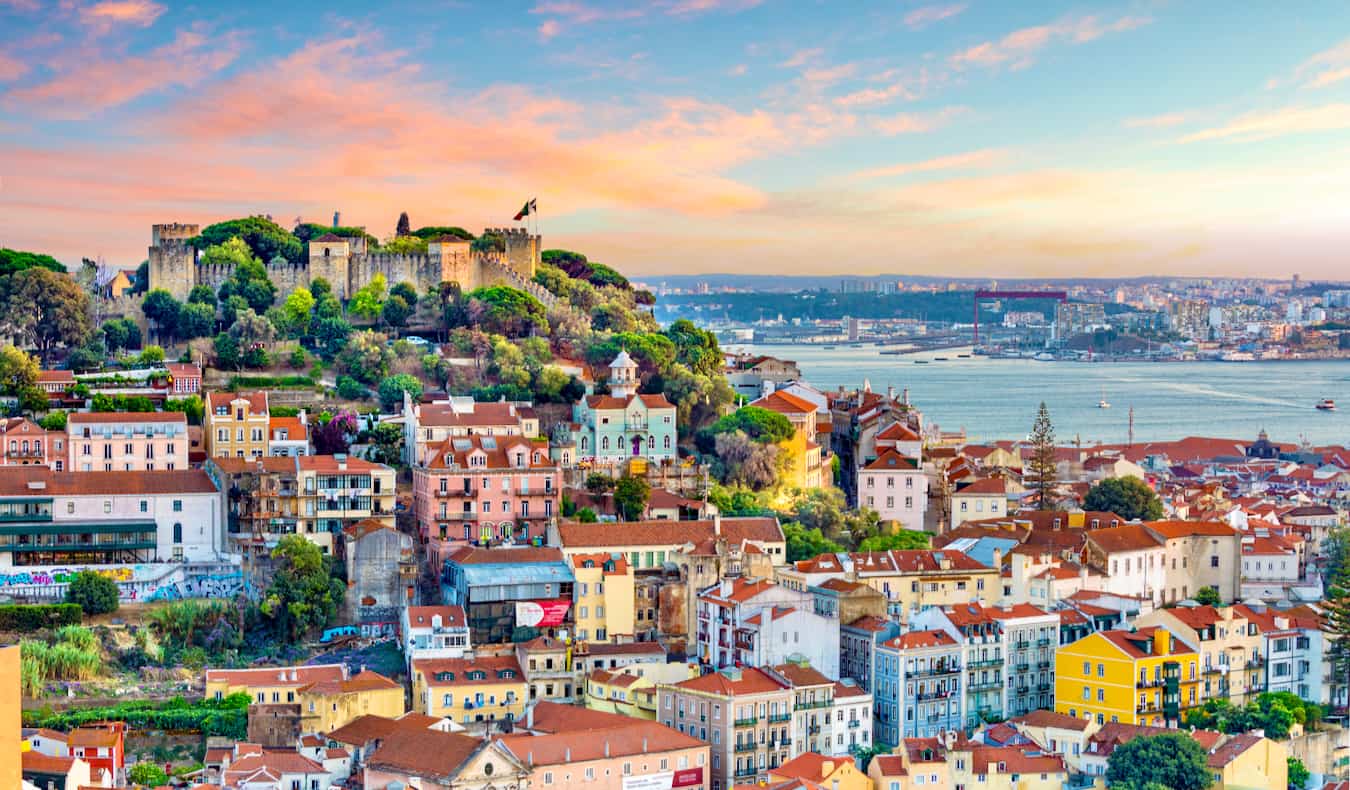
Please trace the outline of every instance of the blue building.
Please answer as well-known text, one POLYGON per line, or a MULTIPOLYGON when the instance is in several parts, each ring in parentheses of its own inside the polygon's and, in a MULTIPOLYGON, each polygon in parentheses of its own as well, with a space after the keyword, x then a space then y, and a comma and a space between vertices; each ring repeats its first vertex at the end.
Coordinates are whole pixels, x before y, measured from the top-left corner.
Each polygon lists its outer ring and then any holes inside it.
POLYGON ((643 458, 649 461, 668 461, 677 458, 676 408, 661 394, 637 394, 637 365, 624 350, 610 364, 609 395, 587 395, 573 407, 573 441, 579 461, 589 459, 601 464, 614 464, 633 458, 643 458))
POLYGON ((877 647, 876 658, 877 671, 874 695, 874 740, 881 745, 898 746, 902 739, 934 737, 950 730, 963 730, 961 695, 962 691, 962 646, 944 631, 913 631, 885 641, 877 647))
POLYGON ((539 636, 559 637, 571 630, 574 620, 571 613, 574 578, 571 568, 557 548, 525 547, 484 548, 469 545, 457 548, 445 560, 441 577, 442 603, 464 607, 473 644, 524 642, 539 636))

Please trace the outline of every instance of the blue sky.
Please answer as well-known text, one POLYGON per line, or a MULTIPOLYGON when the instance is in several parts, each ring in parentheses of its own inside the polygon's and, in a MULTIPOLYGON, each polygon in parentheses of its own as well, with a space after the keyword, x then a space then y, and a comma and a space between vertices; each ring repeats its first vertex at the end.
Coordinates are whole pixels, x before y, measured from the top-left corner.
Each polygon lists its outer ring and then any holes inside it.
POLYGON ((152 0, 0 0, 0 245, 48 251, 71 263, 86 255, 132 266, 144 257, 151 222, 212 220, 249 213, 327 222, 334 212, 385 237, 402 209, 418 224, 501 225, 530 197, 537 197, 546 246, 572 247, 633 274, 710 272, 905 273, 1005 276, 1171 274, 1343 277, 1350 197, 1350 7, 1342 2, 1257 3, 1179 2, 788 2, 777 0, 475 3, 177 4, 152 0))

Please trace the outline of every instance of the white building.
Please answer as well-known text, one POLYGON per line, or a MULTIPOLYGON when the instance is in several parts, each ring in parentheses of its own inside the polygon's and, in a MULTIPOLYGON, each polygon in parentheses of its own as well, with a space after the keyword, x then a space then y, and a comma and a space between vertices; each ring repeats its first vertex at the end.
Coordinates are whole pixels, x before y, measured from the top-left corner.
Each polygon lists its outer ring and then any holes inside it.
POLYGON ((700 661, 715 668, 738 666, 764 666, 803 658, 830 677, 838 677, 839 651, 839 632, 837 620, 813 614, 812 595, 762 579, 750 580, 740 578, 726 580, 701 592, 697 602, 696 654, 700 661))
POLYGON ((462 658, 472 647, 469 630, 464 610, 461 606, 446 605, 442 606, 408 606, 401 610, 401 635, 405 657, 411 667, 411 661, 432 658, 462 658))

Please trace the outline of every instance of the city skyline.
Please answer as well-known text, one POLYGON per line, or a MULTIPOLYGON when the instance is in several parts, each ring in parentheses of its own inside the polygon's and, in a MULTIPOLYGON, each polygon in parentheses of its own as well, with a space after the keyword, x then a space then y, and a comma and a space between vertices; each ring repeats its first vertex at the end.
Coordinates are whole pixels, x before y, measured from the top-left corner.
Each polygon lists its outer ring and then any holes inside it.
POLYGON ((358 5, 189 7, 140 0, 44 3, 39 0, 0 0, 0 246, 52 253, 68 265, 96 255, 127 268, 143 260, 152 222, 207 222, 256 212, 327 223, 334 212, 384 238, 405 209, 415 224, 505 225, 524 200, 537 197, 545 246, 578 249, 639 279, 674 273, 919 274, 968 277, 1243 276, 1341 279, 1341 251, 1350 236, 1339 210, 1350 195, 1350 9, 1331 2, 1300 2, 1296 8, 1155 2, 1081 3, 897 2, 835 6, 767 0, 645 0, 639 3, 396 4, 376 13, 358 5))

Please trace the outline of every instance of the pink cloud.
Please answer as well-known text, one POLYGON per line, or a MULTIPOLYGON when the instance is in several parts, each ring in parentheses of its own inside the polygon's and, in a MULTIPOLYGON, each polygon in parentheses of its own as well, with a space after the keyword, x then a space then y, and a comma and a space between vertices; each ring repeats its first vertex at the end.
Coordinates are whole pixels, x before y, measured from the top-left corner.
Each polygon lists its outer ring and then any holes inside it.
POLYGON ((1287 107, 1276 110, 1250 113, 1239 117, 1224 125, 1201 130, 1183 137, 1178 142, 1185 143, 1216 141, 1239 142, 1252 142, 1292 135, 1338 131, 1350 129, 1350 104, 1335 103, 1325 105, 1306 107, 1287 107))
POLYGON ((950 64, 957 68, 980 66, 990 68, 1005 65, 1014 69, 1024 68, 1032 64, 1038 52, 1054 42, 1081 44, 1095 40, 1107 34, 1130 31, 1150 23, 1151 19, 1144 17, 1126 16, 1107 23, 1094 15, 1062 20, 1052 24, 1024 28, 1009 33, 999 40, 979 43, 949 57, 950 64))
POLYGON ((964 3, 945 5, 932 5, 916 8, 905 15, 903 21, 908 27, 914 30, 922 29, 934 23, 957 16, 965 11, 968 6, 964 3))
POLYGON ((0 53, 0 82, 8 82, 16 80, 25 75, 29 70, 28 65, 18 60, 8 57, 4 53, 0 53))
MULTIPOLYGON (((1345 39, 1332 47, 1317 53, 1302 63, 1294 72, 1294 79, 1303 82, 1304 87, 1315 89, 1323 88, 1350 79, 1350 39, 1345 39)), ((1267 87, 1276 87, 1281 82, 1272 78, 1267 87)))
POLYGON ((885 104, 897 99, 913 100, 918 98, 918 94, 910 90, 905 84, 897 82, 883 88, 865 88, 836 98, 835 103, 843 107, 858 107, 885 104))
POLYGON ((562 32, 562 24, 557 20, 550 19, 542 23, 538 28, 538 32, 542 40, 547 41, 555 37, 562 32))
POLYGON ((119 25, 126 25, 138 27, 149 27, 167 8, 150 0, 104 0, 91 5, 79 7, 78 12, 81 23, 100 31, 105 31, 119 25))
POLYGON ((57 73, 51 80, 7 93, 2 99, 7 105, 21 106, 47 117, 70 119, 87 118, 109 108, 121 105, 145 95, 174 87, 196 85, 233 63, 241 49, 240 36, 233 34, 210 36, 197 30, 181 30, 170 43, 157 48, 145 55, 119 58, 97 55, 89 60, 81 60, 78 52, 68 56, 73 59, 68 62, 57 61, 52 64, 57 73))
POLYGON ((1350 79, 1350 66, 1325 71, 1318 74, 1308 83, 1308 87, 1313 88, 1322 88, 1350 79))
POLYGON ((675 16, 689 16, 712 11, 736 12, 757 6, 763 0, 659 0, 655 2, 633 3, 588 3, 575 0, 545 0, 532 7, 529 13, 552 17, 538 28, 541 39, 546 41, 560 34, 568 27, 598 23, 640 19, 654 15, 675 16))
POLYGON ((799 68, 820 58, 825 51, 821 48, 810 48, 795 51, 788 59, 779 64, 782 68, 799 68))
POLYGON ((871 128, 882 135, 889 136, 930 132, 945 126, 955 118, 970 111, 968 107, 954 106, 928 113, 901 113, 872 119, 871 128))
POLYGON ((907 162, 895 165, 859 171, 851 177, 856 180, 898 177, 919 173, 963 169, 984 168, 1007 159, 1007 152, 1000 149, 983 149, 913 162, 907 162))
POLYGON ((1192 113, 1180 112, 1174 112, 1152 116, 1126 119, 1124 125, 1128 128, 1152 128, 1157 129, 1174 127, 1189 122, 1193 117, 1192 113))

